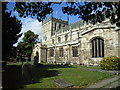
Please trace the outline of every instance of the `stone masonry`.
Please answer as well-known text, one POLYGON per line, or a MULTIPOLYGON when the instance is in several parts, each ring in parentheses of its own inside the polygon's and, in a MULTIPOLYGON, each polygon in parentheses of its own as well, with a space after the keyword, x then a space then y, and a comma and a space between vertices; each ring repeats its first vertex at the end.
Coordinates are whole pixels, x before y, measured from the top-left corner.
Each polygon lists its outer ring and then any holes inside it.
POLYGON ((99 63, 103 57, 112 56, 116 56, 120 57, 120 29, 114 25, 110 25, 112 24, 107 20, 103 21, 105 22, 94 24, 96 25, 86 24, 82 22, 84 21, 81 20, 75 23, 71 24, 68 25, 68 22, 63 20, 52 17, 42 23, 42 42, 35 45, 32 55, 32 61, 34 56, 38 56, 39 62, 53 63, 72 64, 92 65, 99 65, 99 63))

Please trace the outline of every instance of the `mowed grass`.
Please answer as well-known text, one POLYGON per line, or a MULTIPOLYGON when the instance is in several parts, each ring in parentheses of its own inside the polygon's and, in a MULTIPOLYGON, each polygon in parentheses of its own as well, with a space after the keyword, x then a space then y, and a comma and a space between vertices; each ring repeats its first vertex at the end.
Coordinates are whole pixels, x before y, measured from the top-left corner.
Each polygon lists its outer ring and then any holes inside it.
MULTIPOLYGON (((82 66, 71 65, 67 66, 61 65, 57 65, 45 64, 45 65, 38 67, 33 66, 32 72, 33 74, 33 78, 35 82, 36 83, 30 84, 23 84, 17 88, 17 87, 15 88, 22 90, 20 89, 33 88, 59 88, 56 84, 51 81, 53 79, 61 79, 65 81, 74 85, 74 86, 82 88, 95 83, 108 78, 114 77, 115 75, 110 74, 101 72, 93 71, 81 70, 78 68, 82 66)), ((13 70, 11 68, 11 72, 9 69, 9 73, 6 72, 5 74, 8 74, 6 77, 9 75, 10 72, 14 73, 14 77, 10 77, 10 78, 14 78, 15 76, 15 74, 13 70)), ((13 86, 13 87, 17 85, 13 85, 18 83, 14 82, 16 81, 14 79, 11 84, 9 85, 13 86), (11 85, 12 83, 14 84, 12 85, 11 85)), ((16 63, 17 66, 21 65, 17 63, 16 63)), ((85 68, 89 68, 89 67, 83 67, 85 68)), ((91 68, 93 67, 90 67, 90 69, 91 68)), ((95 68, 94 66, 93 68, 95 68)), ((18 71, 17 69, 16 71, 18 71)), ((10 67, 10 64, 9 65, 10 67)))
POLYGON ((40 83, 31 84, 27 85, 25 85, 25 88, 55 88, 59 87, 55 85, 56 84, 50 81, 53 79, 61 79, 65 81, 74 85, 74 86, 81 87, 85 87, 89 85, 93 84, 107 78, 113 77, 115 76, 107 73, 105 73, 94 71, 89 71, 81 70, 76 67, 72 66, 69 67, 65 66, 58 66, 58 69, 57 66, 55 68, 53 64, 53 68, 52 66, 51 68, 52 65, 48 65, 46 66, 48 67, 38 68, 40 69, 35 69, 34 72, 34 79, 40 83), (50 68, 48 68, 49 66, 50 66, 50 68))

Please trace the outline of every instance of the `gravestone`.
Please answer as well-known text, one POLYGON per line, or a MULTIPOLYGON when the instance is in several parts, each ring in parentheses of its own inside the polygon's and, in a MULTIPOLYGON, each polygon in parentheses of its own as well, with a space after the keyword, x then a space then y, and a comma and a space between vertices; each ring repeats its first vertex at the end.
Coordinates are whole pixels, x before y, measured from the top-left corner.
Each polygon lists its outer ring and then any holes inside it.
POLYGON ((32 81, 32 77, 33 79, 32 74, 32 65, 27 62, 28 63, 24 63, 22 66, 22 76, 24 81, 28 82, 32 81))
POLYGON ((66 82, 66 81, 59 79, 53 79, 52 82, 53 82, 58 85, 58 86, 63 88, 72 87, 74 85, 66 82))
POLYGON ((36 55, 34 58, 34 64, 37 65, 38 63, 38 57, 36 55))

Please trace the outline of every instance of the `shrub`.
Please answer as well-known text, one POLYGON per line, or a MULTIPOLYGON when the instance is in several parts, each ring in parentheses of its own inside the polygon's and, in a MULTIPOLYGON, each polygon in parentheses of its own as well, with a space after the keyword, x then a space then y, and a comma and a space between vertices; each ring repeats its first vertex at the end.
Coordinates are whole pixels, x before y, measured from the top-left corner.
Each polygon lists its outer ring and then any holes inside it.
POLYGON ((100 63, 101 69, 108 70, 120 70, 120 58, 119 58, 115 56, 109 56, 111 57, 107 57, 103 58, 101 62, 100 63))

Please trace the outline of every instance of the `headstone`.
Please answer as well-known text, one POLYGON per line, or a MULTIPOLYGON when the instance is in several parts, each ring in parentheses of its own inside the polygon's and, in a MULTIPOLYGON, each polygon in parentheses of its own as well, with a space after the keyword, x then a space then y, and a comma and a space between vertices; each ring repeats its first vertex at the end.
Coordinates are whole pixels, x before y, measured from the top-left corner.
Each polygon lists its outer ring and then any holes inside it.
POLYGON ((69 83, 68 83, 63 80, 59 79, 53 79, 52 82, 56 83, 58 86, 63 88, 72 87, 74 85, 69 83))
POLYGON ((28 82, 32 81, 32 65, 27 62, 28 63, 24 63, 22 66, 22 76, 24 81, 28 82))
POLYGON ((36 55, 34 58, 34 64, 37 65, 38 63, 38 57, 36 55))

